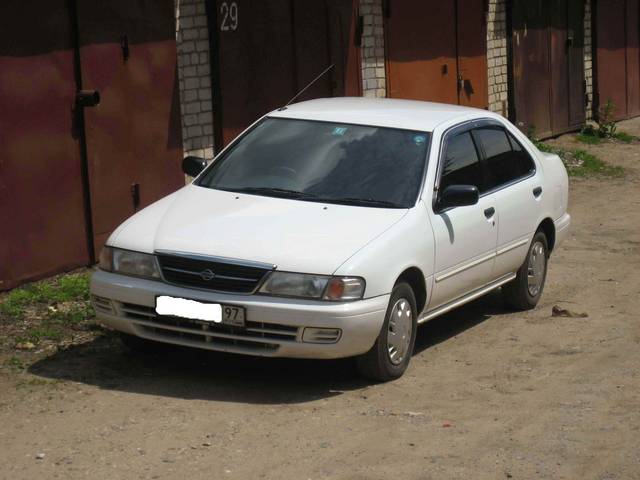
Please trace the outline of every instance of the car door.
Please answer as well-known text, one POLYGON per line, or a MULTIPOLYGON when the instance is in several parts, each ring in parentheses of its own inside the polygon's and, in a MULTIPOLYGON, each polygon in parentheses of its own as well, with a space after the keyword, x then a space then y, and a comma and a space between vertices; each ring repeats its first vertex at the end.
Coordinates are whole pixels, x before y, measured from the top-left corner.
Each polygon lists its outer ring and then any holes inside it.
POLYGON ((480 149, 487 190, 495 198, 495 207, 500 218, 500 224, 497 230, 497 247, 494 274, 499 277, 515 271, 521 266, 526 256, 530 241, 536 228, 539 217, 540 202, 544 194, 541 182, 541 173, 536 168, 534 160, 526 150, 508 130, 498 124, 473 129, 473 136, 480 149))
POLYGON ((436 198, 434 203, 432 223, 435 242, 435 280, 429 310, 434 309, 475 290, 489 283, 494 277, 493 273, 498 227, 498 214, 495 208, 495 194, 485 193, 485 184, 481 168, 479 152, 469 127, 459 127, 446 134, 442 144, 441 155, 435 186, 436 198), (476 185, 481 195, 478 204, 441 211, 437 208, 439 192, 443 192, 449 185, 476 185))

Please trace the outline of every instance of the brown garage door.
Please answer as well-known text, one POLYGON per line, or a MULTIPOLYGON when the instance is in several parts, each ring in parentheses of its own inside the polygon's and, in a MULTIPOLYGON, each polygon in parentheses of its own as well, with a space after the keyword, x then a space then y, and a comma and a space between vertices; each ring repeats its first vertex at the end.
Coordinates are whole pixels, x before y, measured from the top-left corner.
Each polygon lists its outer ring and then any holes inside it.
POLYGON ((473 106, 481 108, 487 108, 487 76, 485 2, 474 0, 459 0, 455 2, 428 2, 419 0, 389 1, 385 9, 385 25, 387 56, 387 88, 389 97, 432 101, 473 106))
POLYGON ((259 117, 285 103, 330 64, 335 64, 335 69, 312 86, 300 99, 349 95, 358 95, 360 91, 358 53, 355 44, 355 2, 351 0, 275 0, 264 2, 215 0, 208 3, 211 35, 213 45, 214 81, 217 85, 214 112, 214 124, 217 150, 228 143, 259 117))
POLYGON ((95 248, 97 253, 115 227, 138 209, 179 188, 184 182, 180 169, 181 146, 179 109, 176 74, 175 18, 173 0, 111 0, 107 2, 78 2, 78 19, 83 88, 100 91, 101 102, 98 107, 85 109, 85 120, 95 248))
POLYGON ((0 9, 0 15, 6 20, 0 32, 0 177, 0 290, 8 289, 25 280, 46 275, 65 269, 83 265, 89 262, 85 224, 80 150, 77 130, 74 125, 73 107, 76 88, 74 77, 74 58, 70 20, 66 0, 22 0, 18 2, 4 2, 0 9))
POLYGON ((516 124, 524 130, 543 137, 564 132, 580 126, 585 122, 584 47, 584 0, 514 0, 512 7, 513 97, 516 124))
POLYGON ((601 0, 596 4, 597 70, 596 104, 601 108, 610 100, 614 106, 614 118, 619 119, 628 118, 640 114, 640 53, 638 48, 639 42, 639 0, 601 0))

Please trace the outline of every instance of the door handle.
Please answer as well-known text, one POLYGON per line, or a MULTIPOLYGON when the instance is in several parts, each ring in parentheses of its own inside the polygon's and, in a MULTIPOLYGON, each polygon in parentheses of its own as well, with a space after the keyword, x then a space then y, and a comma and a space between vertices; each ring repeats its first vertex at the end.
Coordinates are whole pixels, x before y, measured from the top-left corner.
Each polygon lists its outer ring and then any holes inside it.
POLYGON ((81 107, 94 107, 100 104, 100 93, 96 90, 81 90, 76 93, 75 102, 76 106, 81 107))
POLYGON ((484 213, 485 217, 488 219, 494 216, 495 212, 495 208, 493 207, 491 207, 486 209, 485 208, 484 213))
POLYGON ((539 186, 533 189, 533 194, 535 198, 537 198, 541 196, 543 190, 542 187, 539 186))

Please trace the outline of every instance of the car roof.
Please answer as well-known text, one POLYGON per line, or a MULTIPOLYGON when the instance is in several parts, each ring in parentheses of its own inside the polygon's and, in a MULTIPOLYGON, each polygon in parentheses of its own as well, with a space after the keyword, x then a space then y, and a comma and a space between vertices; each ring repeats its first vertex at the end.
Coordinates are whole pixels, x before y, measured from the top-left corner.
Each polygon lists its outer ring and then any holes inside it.
POLYGON ((380 98, 346 97, 318 99, 293 104, 268 114, 269 117, 313 120, 406 129, 432 132, 439 124, 450 123, 456 120, 463 121, 479 118, 495 118, 499 116, 486 110, 447 104, 408 100, 380 98))

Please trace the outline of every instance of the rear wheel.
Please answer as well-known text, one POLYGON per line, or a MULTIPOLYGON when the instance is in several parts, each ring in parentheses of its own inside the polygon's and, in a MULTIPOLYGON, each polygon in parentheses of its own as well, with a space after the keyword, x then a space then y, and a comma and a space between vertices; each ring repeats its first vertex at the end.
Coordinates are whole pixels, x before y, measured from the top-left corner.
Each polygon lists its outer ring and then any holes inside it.
POLYGON ((543 291, 546 278, 547 270, 548 256, 549 256, 547 239, 543 231, 538 231, 535 235, 532 241, 526 258, 523 264, 518 271, 515 280, 502 287, 503 298, 506 303, 513 308, 520 310, 528 310, 534 308, 540 299, 543 291))
POLYGON ((414 292, 407 283, 399 283, 393 288, 382 329, 375 343, 369 352, 357 358, 357 365, 359 373, 363 376, 370 379, 383 382, 399 378, 404 373, 408 366, 412 355, 415 342, 417 325, 416 302, 414 292))

